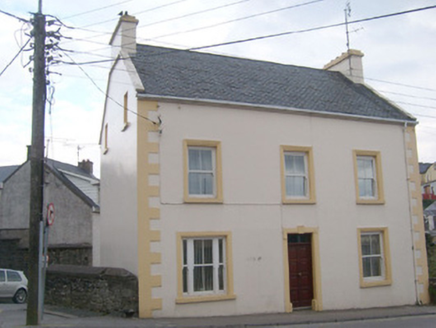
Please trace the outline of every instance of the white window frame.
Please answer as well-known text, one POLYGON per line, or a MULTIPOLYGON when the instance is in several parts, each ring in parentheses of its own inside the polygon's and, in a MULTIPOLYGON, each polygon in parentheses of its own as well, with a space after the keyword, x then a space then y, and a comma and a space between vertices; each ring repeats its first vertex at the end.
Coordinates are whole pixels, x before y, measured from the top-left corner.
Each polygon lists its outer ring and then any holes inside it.
POLYGON ((216 295, 223 295, 227 294, 227 260, 226 237, 198 237, 194 238, 182 238, 182 282, 184 269, 187 269, 187 290, 185 291, 182 286, 183 296, 193 296, 216 295), (213 267, 213 290, 203 291, 194 291, 194 268, 206 266, 205 264, 194 264, 194 240, 212 240, 212 262, 211 266, 213 267), (222 265, 223 279, 223 289, 219 289, 219 269, 222 265), (222 262, 219 261, 219 241, 221 240, 223 252, 222 262), (187 258, 185 264, 185 253, 187 258), (185 250, 185 244, 187 249, 185 250))
MULTIPOLYGON (((383 233, 381 232, 362 232, 361 235, 361 243, 360 247, 362 248, 362 237, 366 236, 370 236, 371 239, 373 236, 377 236, 379 238, 380 252, 379 254, 373 253, 375 254, 372 253, 368 255, 364 255, 362 250, 361 260, 362 262, 362 276, 365 281, 382 280, 384 280, 386 276, 385 269, 385 263, 384 246, 383 233), (364 259, 368 259, 366 258, 380 258, 380 263, 381 275, 375 276, 364 276, 364 268, 363 270, 364 264, 363 266, 364 259)), ((370 244, 371 246, 371 241, 370 244)))
POLYGON ((188 191, 189 197, 204 198, 216 198, 217 196, 217 188, 216 183, 217 185, 216 166, 216 149, 215 147, 193 146, 188 146, 188 159, 187 157, 188 165, 188 173, 187 171, 188 177, 188 191), (193 174, 198 173, 211 173, 213 178, 212 181, 213 185, 212 190, 212 194, 193 194, 189 192, 190 187, 189 184, 189 176, 192 172, 193 174), (190 149, 206 150, 211 151, 212 165, 212 170, 190 170, 189 153, 190 149))
POLYGON ((284 164, 283 162, 284 168, 285 190, 286 194, 286 198, 291 199, 308 199, 310 194, 309 178, 308 165, 308 157, 307 152, 288 151, 284 151, 284 158, 283 156, 284 164), (303 196, 299 196, 289 195, 287 190, 286 187, 286 179, 289 177, 303 177, 304 179, 304 187, 305 193, 303 196), (287 169, 286 168, 286 155, 299 156, 303 157, 304 161, 304 174, 298 174, 288 173, 287 169))
POLYGON ((378 186, 377 175, 376 158, 373 156, 361 155, 357 155, 356 159, 357 163, 358 186, 359 192, 359 198, 362 199, 378 199, 378 186), (372 176, 370 177, 362 176, 362 172, 360 171, 359 170, 359 164, 358 164, 360 160, 366 161, 370 160, 371 162, 372 172, 372 176), (358 183, 362 180, 371 180, 372 185, 373 193, 372 195, 361 195, 360 184, 358 183))

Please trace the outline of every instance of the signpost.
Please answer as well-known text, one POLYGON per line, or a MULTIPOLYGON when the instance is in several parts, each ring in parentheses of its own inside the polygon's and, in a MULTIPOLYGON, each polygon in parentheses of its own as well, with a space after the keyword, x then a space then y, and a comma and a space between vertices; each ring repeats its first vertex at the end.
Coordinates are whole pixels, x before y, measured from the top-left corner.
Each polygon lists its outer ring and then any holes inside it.
POLYGON ((38 302, 39 302, 39 309, 41 309, 40 318, 41 319, 43 318, 44 306, 45 283, 46 277, 46 270, 48 263, 48 240, 49 228, 53 225, 55 218, 55 208, 53 203, 49 203, 47 206, 46 221, 41 221, 40 234, 40 247, 41 251, 39 258, 40 277, 39 284, 39 290, 40 290, 38 302))

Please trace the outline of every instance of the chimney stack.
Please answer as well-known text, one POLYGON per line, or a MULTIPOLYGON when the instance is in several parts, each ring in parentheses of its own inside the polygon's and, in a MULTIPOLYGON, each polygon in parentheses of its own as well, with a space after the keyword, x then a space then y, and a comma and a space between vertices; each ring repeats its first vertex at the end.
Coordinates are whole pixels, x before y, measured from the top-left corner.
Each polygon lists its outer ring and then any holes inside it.
POLYGON ((112 53, 113 57, 117 57, 121 50, 127 53, 132 55, 136 54, 136 27, 139 21, 133 16, 129 16, 127 12, 120 12, 121 17, 120 18, 109 43, 112 47, 112 53))
POLYGON ((348 78, 355 83, 363 84, 364 82, 363 71, 362 58, 364 55, 361 51, 352 49, 350 49, 339 56, 324 66, 323 70, 335 71, 339 71, 348 78))
POLYGON ((93 162, 88 159, 89 160, 81 160, 83 161, 78 163, 78 167, 80 168, 89 174, 93 174, 93 162))

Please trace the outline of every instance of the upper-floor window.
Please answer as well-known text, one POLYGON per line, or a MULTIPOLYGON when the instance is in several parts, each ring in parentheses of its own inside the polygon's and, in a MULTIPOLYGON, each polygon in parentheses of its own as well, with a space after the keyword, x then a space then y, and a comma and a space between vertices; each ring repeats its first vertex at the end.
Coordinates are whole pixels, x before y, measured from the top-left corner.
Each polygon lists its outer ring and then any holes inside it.
POLYGON ((377 198, 377 181, 376 176, 375 157, 371 156, 357 156, 358 180, 359 198, 366 198, 373 199, 377 198))
POLYGON ((221 171, 221 162, 220 143, 213 141, 185 140, 185 202, 222 202, 221 171))
POLYGON ((129 112, 128 105, 128 93, 127 91, 124 95, 123 108, 123 126, 122 131, 124 131, 129 126, 128 115, 128 110, 129 112))
POLYGON ((282 146, 282 197, 283 203, 315 203, 315 190, 313 166, 312 149, 309 147, 282 146))
POLYGON ((354 151, 355 178, 357 203, 362 204, 384 204, 383 182, 381 168, 381 157, 379 152, 371 151, 354 151))

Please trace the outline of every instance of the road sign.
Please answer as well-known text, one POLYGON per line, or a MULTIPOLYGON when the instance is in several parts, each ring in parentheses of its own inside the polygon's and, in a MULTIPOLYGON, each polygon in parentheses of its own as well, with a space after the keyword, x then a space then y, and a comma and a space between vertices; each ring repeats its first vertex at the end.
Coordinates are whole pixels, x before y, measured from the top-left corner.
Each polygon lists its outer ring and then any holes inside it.
POLYGON ((55 215, 55 210, 54 205, 53 203, 49 203, 47 207, 47 225, 50 226, 54 223, 55 215))

